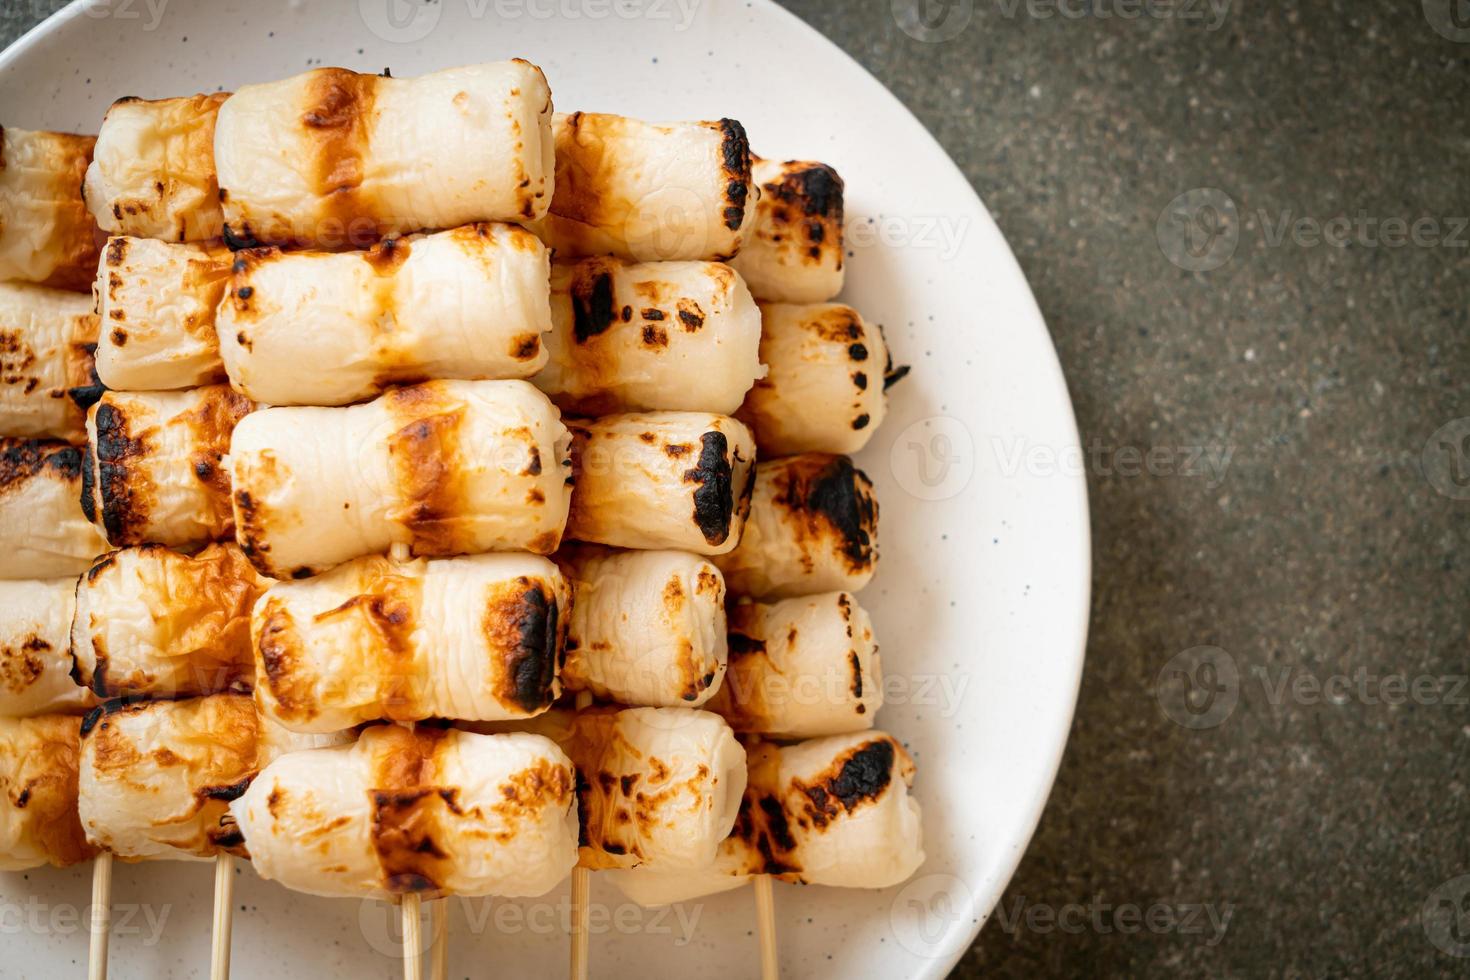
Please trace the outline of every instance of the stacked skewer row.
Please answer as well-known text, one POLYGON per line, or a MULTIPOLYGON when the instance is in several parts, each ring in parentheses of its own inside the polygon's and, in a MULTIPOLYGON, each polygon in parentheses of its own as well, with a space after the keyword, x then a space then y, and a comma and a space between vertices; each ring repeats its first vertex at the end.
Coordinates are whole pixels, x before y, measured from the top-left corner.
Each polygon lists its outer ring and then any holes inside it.
POLYGON ((572 874, 571 975, 587 976, 589 872, 604 871, 635 902, 659 905, 755 883, 765 976, 777 974, 772 879, 847 887, 887 888, 923 862, 912 762, 896 739, 872 729, 883 688, 871 622, 854 595, 876 571, 878 510, 869 481, 850 461, 881 421, 893 371, 880 330, 832 299, 843 286, 842 180, 826 165, 754 159, 740 124, 728 120, 661 125, 590 113, 555 115, 542 71, 520 60, 399 79, 326 68, 226 95, 115 103, 95 138, 5 129, 0 174, 0 825, 0 869, 95 862, 91 976, 105 976, 113 860, 203 859, 216 862, 212 977, 228 975, 234 859, 299 892, 402 903, 406 975, 420 976, 420 902, 431 901, 433 975, 444 976, 447 896, 538 897, 572 874))

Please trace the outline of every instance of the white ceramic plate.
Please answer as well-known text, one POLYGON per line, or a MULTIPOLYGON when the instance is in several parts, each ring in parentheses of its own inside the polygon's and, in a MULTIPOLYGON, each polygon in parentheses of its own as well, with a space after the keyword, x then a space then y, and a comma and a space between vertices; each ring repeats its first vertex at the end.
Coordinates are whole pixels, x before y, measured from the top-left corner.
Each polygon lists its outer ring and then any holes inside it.
MULTIPOLYGON (((0 123, 92 133, 115 97, 179 95, 283 77, 323 64, 412 75, 454 65, 522 56, 545 68, 558 108, 610 111, 653 119, 739 118, 761 155, 820 159, 846 177, 851 257, 845 299, 885 326, 897 361, 913 367, 861 464, 877 484, 882 510, 882 566, 862 600, 874 616, 888 682, 888 701, 877 722, 909 744, 918 762, 928 862, 909 885, 878 893, 776 885, 782 965, 787 976, 940 977, 962 955, 1019 862, 1048 794, 1069 728, 1083 656, 1090 575, 1085 487, 1069 398, 1044 323, 1013 257, 980 201, 945 153, 893 96, 831 43, 767 0, 316 0, 84 0, 51 18, 0 56, 0 123)), ((391 911, 381 904, 307 898, 255 878, 247 868, 237 881, 234 948, 235 976, 400 977, 391 911)), ((755 917, 749 888, 691 904, 679 914, 641 911, 594 879, 594 976, 746 978, 756 973, 755 917)), ((208 864, 118 865, 111 963, 117 977, 207 975, 212 875, 208 864)), ((0 875, 0 932, 5 933, 4 974, 43 977, 81 974, 85 963, 89 870, 0 875)), ((566 887, 537 902, 458 901, 451 919, 451 976, 564 976, 566 887)))

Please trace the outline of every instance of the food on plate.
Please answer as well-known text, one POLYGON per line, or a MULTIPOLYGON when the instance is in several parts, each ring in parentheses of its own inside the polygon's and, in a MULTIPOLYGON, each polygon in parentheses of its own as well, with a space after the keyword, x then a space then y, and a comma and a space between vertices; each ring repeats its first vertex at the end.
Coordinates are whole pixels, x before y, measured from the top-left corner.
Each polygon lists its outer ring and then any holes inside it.
POLYGON ((746 784, 746 754, 725 720, 709 712, 683 707, 644 707, 623 709, 589 708, 578 712, 554 711, 522 724, 528 730, 546 735, 563 748, 579 772, 581 828, 580 866, 595 870, 634 867, 674 871, 703 869, 711 865, 734 822, 746 784))
POLYGON ((389 234, 454 227, 480 221, 537 219, 544 214, 552 198, 554 167, 551 92, 539 67, 518 60, 458 67, 405 79, 358 73, 340 68, 321 68, 283 80, 242 87, 220 107, 215 132, 214 151, 227 240, 240 244, 290 244, 333 248, 362 246, 389 234))
POLYGON ((118 100, 106 111, 82 190, 87 204, 100 229, 110 234, 184 242, 218 239, 223 229, 213 150, 216 116, 228 92, 152 100, 129 97, 118 100))
POLYGON ((72 577, 43 580, 0 581, 0 717, 31 717, 44 714, 78 712, 96 703, 90 692, 78 686, 71 676, 70 632, 74 609, 77 580, 72 577))
POLYGON ((847 457, 813 453, 762 462, 755 467, 753 498, 739 547, 714 559, 725 575, 729 593, 762 601, 832 591, 858 591, 873 577, 878 561, 878 506, 871 482, 847 457))
POLYGON ((83 448, 53 441, 0 438, 0 563, 0 579, 46 579, 80 575, 106 547, 106 543, 84 514, 80 501, 83 488, 83 448))
POLYGON ((87 291, 95 271, 101 237, 81 195, 82 182, 92 156, 95 137, 0 127, 0 280, 20 280, 61 289, 87 291))
POLYGON ((570 499, 569 435, 553 405, 527 381, 440 381, 391 390, 372 402, 349 407, 270 408, 251 414, 235 430, 231 450, 237 537, 261 573, 277 578, 302 577, 362 555, 382 553, 395 543, 405 544, 415 556, 442 556, 489 551, 525 550, 548 555, 560 544, 570 499))
POLYGON ((133 392, 108 391, 87 414, 88 456, 81 499, 83 508, 114 548, 153 542, 183 549, 228 537, 233 531, 229 474, 224 465, 232 430, 255 406, 224 384, 179 391, 133 392))
POLYGON ((643 905, 664 905, 738 887, 755 874, 773 875, 785 881, 850 888, 886 888, 908 879, 924 861, 919 803, 909 794, 915 772, 912 759, 894 737, 877 731, 833 736, 782 746, 762 742, 749 746, 748 784, 733 831, 721 845, 716 861, 695 872, 670 874, 651 869, 615 873, 613 881, 632 900, 643 905))
POLYGON ((392 384, 437 379, 489 379, 530 378, 547 362, 541 335, 551 329, 548 250, 535 236, 516 225, 480 223, 430 235, 388 239, 364 252, 337 253, 264 249, 237 252, 229 293, 217 316, 220 353, 234 387, 254 400, 273 405, 339 405, 375 396, 392 384))
POLYGON ((737 416, 751 428, 763 457, 780 457, 810 452, 855 453, 863 448, 886 414, 885 387, 890 365, 884 336, 876 326, 866 323, 856 310, 840 304, 789 305, 761 304, 763 328, 759 356, 769 370, 765 377, 755 382, 737 416))
POLYGON ((250 639, 250 612, 267 585, 233 542, 212 544, 191 556, 152 544, 126 548, 101 556, 76 584, 75 612, 70 637, 77 681, 104 697, 177 697, 250 689, 255 675, 250 639))
POLYGON ((620 551, 591 546, 565 548, 557 557, 574 589, 562 683, 568 691, 588 691, 598 698, 639 706, 700 706, 718 689, 725 674, 727 650, 724 579, 707 558, 680 551, 620 551))
POLYGON ((85 438, 85 404, 98 393, 94 388, 93 355, 98 329, 90 298, 82 294, 17 282, 0 282, 0 435, 30 438, 57 438, 80 444, 85 438))
POLYGON ((348 735, 312 736, 290 733, 261 718, 248 694, 221 693, 199 698, 134 702, 110 701, 96 708, 82 721, 78 811, 89 841, 124 859, 193 859, 213 857, 222 852, 245 857, 242 838, 227 808, 267 764, 285 753, 346 741, 348 735))
POLYGON ((746 280, 754 296, 764 301, 804 304, 828 301, 841 291, 844 280, 844 182, 834 169, 822 163, 802 161, 775 161, 752 157, 752 179, 759 192, 753 225, 748 231, 739 254, 731 262, 746 280))
POLYGON ((761 315, 744 284, 728 265, 714 262, 663 262, 633 263, 607 256, 554 265, 552 275, 552 331, 548 339, 549 361, 534 381, 565 411, 586 415, 662 410, 734 413, 762 371, 760 360, 761 315))
POLYGON ((707 707, 725 717, 737 732, 763 734, 782 739, 797 739, 838 734, 870 728, 883 699, 879 658, 870 619, 851 593, 837 592, 782 600, 774 603, 739 603, 729 609, 730 663, 725 682, 707 707))
POLYGON ((462 731, 384 725, 367 728, 354 744, 287 754, 266 767, 231 809, 258 874, 294 890, 326 896, 377 897, 406 894, 521 897, 543 895, 564 879, 577 860, 578 828, 575 773, 565 754, 549 739, 528 733, 483 735, 462 731))
POLYGON ((529 226, 562 256, 612 255, 636 261, 677 260, 728 260, 737 253, 755 214, 750 152, 745 129, 734 119, 657 124, 612 114, 578 112, 555 116, 555 192, 548 215, 529 226))
POLYGON ((566 534, 569 539, 625 548, 686 550, 698 554, 723 554, 735 548, 747 516, 755 445, 746 426, 726 416, 689 412, 660 412, 609 416, 572 424, 575 484, 566 534))
POLYGON ((152 238, 111 237, 101 256, 94 288, 100 321, 96 355, 97 376, 109 388, 125 391, 166 390, 212 384, 226 380, 215 330, 216 312, 227 286, 232 254, 221 245, 164 242, 152 238))
POLYGON ((335 731, 372 720, 417 721, 436 717, 479 721, 529 717, 546 709, 561 691, 558 683, 572 598, 569 582, 549 559, 527 554, 492 554, 397 563, 378 555, 357 559, 308 580, 276 583, 255 607, 253 625, 257 701, 267 716, 296 731, 335 731))
POLYGON ((21 871, 46 865, 65 867, 92 858, 97 849, 87 840, 78 816, 78 776, 80 716, 45 715, 22 719, 0 717, 0 871, 21 871))

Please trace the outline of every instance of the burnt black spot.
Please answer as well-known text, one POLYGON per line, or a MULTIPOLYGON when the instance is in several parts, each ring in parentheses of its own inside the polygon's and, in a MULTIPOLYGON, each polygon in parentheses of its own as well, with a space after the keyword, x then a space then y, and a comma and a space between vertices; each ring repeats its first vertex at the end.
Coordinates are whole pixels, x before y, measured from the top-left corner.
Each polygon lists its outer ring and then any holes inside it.
POLYGON ((93 693, 102 698, 109 697, 109 692, 107 686, 108 658, 100 651, 94 651, 95 664, 93 671, 91 686, 93 693))
POLYGON ((849 652, 849 660, 853 676, 851 691, 855 698, 861 699, 863 695, 863 683, 860 656, 854 651, 849 652))
POLYGON ((106 255, 107 263, 111 265, 116 265, 121 264, 124 260, 128 244, 127 239, 120 237, 115 237, 109 240, 106 255))
POLYGON ((18 809, 24 809, 28 804, 31 793, 31 789, 28 785, 19 795, 16 799, 14 806, 18 809))
POLYGON ((726 118, 719 121, 722 137, 721 153, 724 172, 728 179, 726 194, 727 206, 724 210, 726 227, 733 231, 741 227, 745 214, 751 171, 751 157, 748 139, 745 129, 738 121, 726 118))
POLYGON ((620 779, 620 788, 623 795, 630 795, 639 778, 637 774, 625 774, 620 779))
POLYGON ((222 236, 226 247, 232 251, 236 251, 261 247, 263 243, 256 239, 246 224, 238 232, 227 223, 223 227, 222 236))
POLYGON ((647 308, 642 311, 641 315, 643 319, 651 321, 662 321, 665 317, 664 312, 656 308, 647 308))
POLYGON ((558 603, 539 586, 532 586, 522 593, 518 620, 519 634, 518 647, 510 666, 514 682, 514 697, 518 705, 530 714, 549 706, 559 660, 558 635, 558 603))
MULTIPOLYGON (((842 180, 835 170, 824 165, 815 165, 786 175, 785 180, 795 191, 796 199, 808 216, 840 218, 842 214, 844 185, 842 180)), ((820 237, 812 239, 820 242, 820 237)))
POLYGON ((143 516, 136 512, 130 486, 131 461, 144 455, 146 448, 142 440, 129 438, 126 416, 112 404, 104 403, 97 406, 95 414, 96 432, 97 485, 101 502, 102 520, 109 542, 122 543, 128 540, 129 530, 141 525, 143 516))
POLYGON ((247 285, 239 288, 236 292, 237 297, 242 300, 249 300, 253 295, 253 287, 247 285))
POLYGON ((633 312, 631 305, 625 305, 622 310, 621 315, 621 319, 625 322, 630 322, 633 312))
POLYGON ((130 702, 120 699, 105 702, 92 709, 83 718, 80 728, 80 737, 84 738, 88 736, 104 718, 130 707, 130 702))
POLYGON ((844 540, 844 553, 854 564, 865 565, 873 560, 872 541, 868 529, 877 523, 877 505, 873 496, 865 491, 866 479, 846 456, 836 456, 822 471, 810 487, 805 503, 806 509, 823 515, 844 540))
POLYGON ((625 855, 627 851, 626 847, 620 843, 612 842, 605 842, 602 846, 602 850, 609 854, 616 855, 625 855))
POLYGON ((697 330, 704 324, 704 318, 700 314, 686 310, 681 309, 677 312, 679 318, 690 331, 697 330))
POLYGON ((221 849, 228 850, 243 846, 244 842, 243 834, 238 827, 234 826, 216 831, 211 831, 208 836, 212 842, 221 849))
POLYGON ((220 786, 204 787, 197 791, 202 798, 230 802, 242 796, 249 786, 253 777, 246 777, 234 783, 220 786))
POLYGON ((702 448, 697 467, 686 471, 683 476, 685 481, 700 484, 693 494, 695 522, 708 543, 715 546, 723 543, 729 535, 735 506, 733 490, 733 471, 728 455, 728 441, 723 433, 711 430, 701 437, 702 448))
POLYGON ((733 659, 750 655, 764 653, 766 646, 764 641, 755 639, 744 634, 731 630, 727 636, 729 656, 733 659))
POLYGON ((772 796, 764 796, 759 801, 760 808, 766 818, 767 827, 775 845, 783 851, 795 850, 796 842, 790 830, 784 808, 778 799, 772 796))
POLYGON ((827 783, 825 790, 840 801, 845 808, 850 810, 860 802, 876 798, 887 788, 891 780, 895 754, 894 744, 886 740, 878 740, 865 745, 846 760, 837 776, 827 783))
POLYGON ((910 374, 911 367, 908 365, 903 365, 895 368, 891 368, 885 373, 884 380, 884 388, 886 390, 910 374))
POLYGON ((855 361, 864 361, 868 358, 869 354, 865 345, 861 343, 855 343, 850 345, 848 349, 849 357, 855 361))
POLYGON ((866 390, 868 383, 867 373, 859 371, 852 374, 852 380, 855 386, 859 390, 866 390))
POLYGON ((855 417, 851 424, 853 431, 861 430, 867 427, 870 422, 870 417, 866 412, 855 417))
POLYGON ((574 336, 579 343, 584 343, 591 337, 605 332, 614 320, 614 311, 611 273, 603 272, 594 277, 589 287, 584 289, 580 281, 573 289, 572 298, 574 317, 574 336))

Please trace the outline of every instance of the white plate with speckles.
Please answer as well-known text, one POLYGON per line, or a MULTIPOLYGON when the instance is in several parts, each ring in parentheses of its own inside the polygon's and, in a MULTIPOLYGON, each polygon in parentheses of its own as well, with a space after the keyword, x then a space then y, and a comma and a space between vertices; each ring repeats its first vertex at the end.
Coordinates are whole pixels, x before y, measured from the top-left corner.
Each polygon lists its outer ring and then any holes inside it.
MULTIPOLYGON (((912 375, 894 390, 889 418, 858 461, 876 483, 882 507, 882 565, 862 600, 872 613, 882 649, 889 696, 877 722, 909 745, 918 763, 928 861, 909 885, 876 893, 776 885, 782 966, 786 976, 942 977, 962 954, 1003 891, 1041 814, 1067 737, 1083 658, 1090 574, 1087 502, 1071 405, 1044 322, 1004 239, 958 169, 902 104, 837 48, 768 0, 316 0, 86 0, 59 13, 0 55, 0 124, 95 133, 106 107, 119 96, 160 97, 226 89, 327 64, 410 76, 453 65, 521 56, 544 67, 558 108, 611 111, 655 120, 738 117, 761 155, 824 160, 846 177, 850 260, 845 299, 885 326, 897 362, 913 365, 912 375)), ((238 880, 234 940, 235 976, 399 977, 393 913, 383 904, 309 898, 258 880, 247 868, 238 880)), ((706 980, 755 974, 755 915, 750 889, 719 895, 670 914, 639 910, 594 876, 593 975, 605 977, 697 975, 706 980)), ((212 877, 208 863, 116 867, 112 966, 116 977, 207 975, 212 877)), ((451 917, 450 976, 559 976, 566 970, 566 886, 537 902, 459 901, 451 917)), ((7 976, 78 976, 86 961, 87 937, 76 916, 89 903, 89 871, 85 868, 0 875, 0 916, 7 976)))

